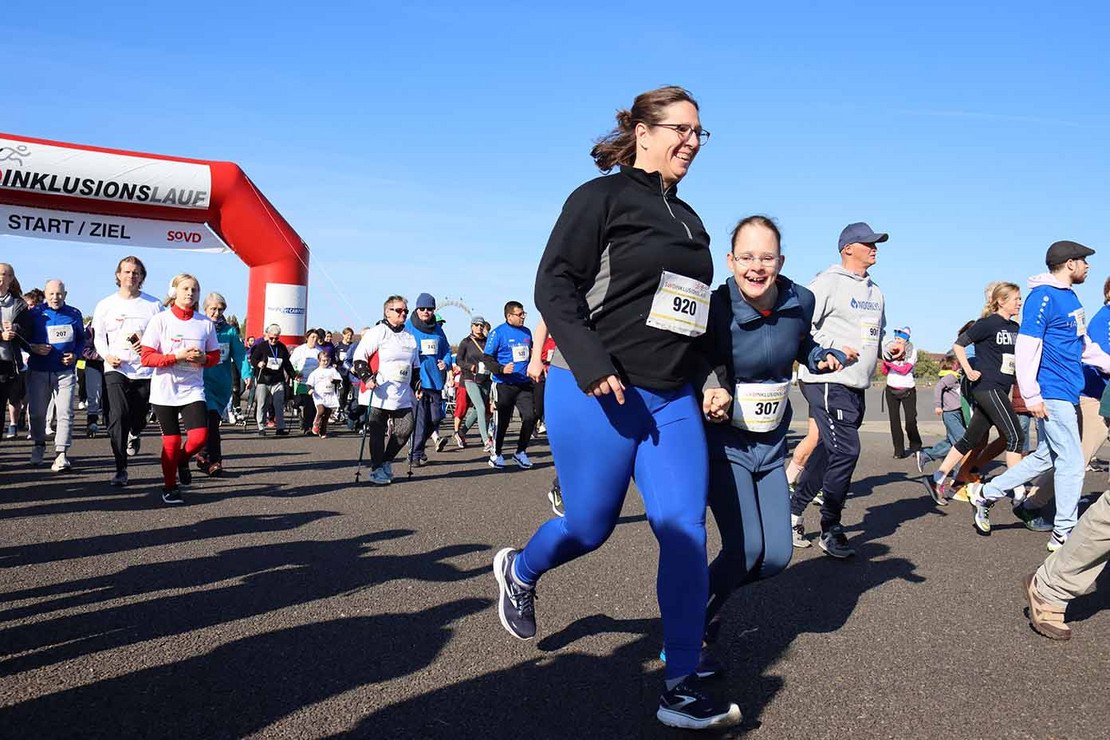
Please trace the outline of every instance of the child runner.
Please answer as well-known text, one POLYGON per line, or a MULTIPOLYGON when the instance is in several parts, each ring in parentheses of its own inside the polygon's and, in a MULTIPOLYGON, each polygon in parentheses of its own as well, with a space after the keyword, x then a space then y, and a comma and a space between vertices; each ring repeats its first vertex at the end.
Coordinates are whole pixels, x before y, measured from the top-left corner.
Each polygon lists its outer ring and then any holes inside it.
POLYGON ((191 457, 204 448, 207 436, 207 421, 203 369, 220 363, 220 351, 214 323, 195 312, 200 291, 199 282, 192 275, 181 273, 174 278, 171 285, 173 296, 164 303, 171 310, 160 312, 149 320, 141 340, 141 364, 153 368, 150 389, 150 401, 162 432, 161 466, 164 480, 162 499, 166 504, 184 504, 177 481, 186 486, 192 481, 188 465, 191 457), (181 421, 186 429, 186 439, 182 447, 181 421))
POLYGON ((306 385, 311 389, 316 414, 312 432, 322 439, 327 439, 327 427, 330 415, 339 408, 339 394, 342 384, 342 378, 338 371, 331 365, 331 354, 325 350, 321 350, 318 354, 318 367, 309 374, 305 381, 306 385))

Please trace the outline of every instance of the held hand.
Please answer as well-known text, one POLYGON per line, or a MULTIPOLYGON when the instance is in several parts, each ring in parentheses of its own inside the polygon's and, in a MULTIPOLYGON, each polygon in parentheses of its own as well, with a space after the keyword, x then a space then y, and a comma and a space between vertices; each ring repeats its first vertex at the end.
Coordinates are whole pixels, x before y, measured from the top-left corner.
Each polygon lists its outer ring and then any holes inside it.
POLYGON ((75 353, 63 353, 62 360, 63 366, 68 366, 73 364, 76 358, 75 353))
POLYGON ((266 361, 260 361, 256 366, 260 369, 265 369, 266 365, 266 361))
POLYGON ((118 356, 114 355, 107 355, 104 359, 112 368, 117 368, 121 365, 122 361, 118 356))
POLYGON ((252 387, 253 383, 253 378, 249 377, 245 379, 245 386, 248 390, 252 387))
POLYGON ((724 388, 716 388, 706 391, 703 400, 703 413, 710 422, 717 423, 722 423, 728 419, 728 409, 732 401, 730 394, 724 388))
POLYGON ((968 379, 973 382, 979 381, 981 374, 978 370, 972 369, 967 374, 968 379))
POLYGON ((544 368, 542 362, 537 358, 532 359, 527 366, 527 374, 530 379, 537 383, 542 381, 544 374, 544 368))
POLYGON ((851 364, 857 361, 859 357, 859 352, 854 347, 846 346, 841 349, 847 359, 847 364, 851 364))
POLYGON ((49 344, 32 344, 30 346, 33 353, 40 356, 44 356, 49 354, 51 348, 49 344))
POLYGON ((372 378, 365 380, 363 385, 369 390, 373 390, 378 387, 378 383, 372 378))
POLYGON ((5 326, 0 332, 0 340, 7 341, 11 341, 15 338, 15 332, 11 329, 10 324, 5 326))
POLYGON ((1028 408, 1029 412, 1036 418, 1041 419, 1046 419, 1049 417, 1046 406, 1043 402, 1033 405, 1029 405, 1028 408))
POLYGON ((442 371, 446 369, 446 365, 443 360, 439 360, 438 362, 437 360, 437 368, 442 371))
POLYGON ((935 414, 939 416, 942 416, 943 412, 942 408, 938 407, 937 406, 934 410, 935 414))
POLYGON ((841 370, 843 366, 833 354, 830 353, 826 355, 826 359, 818 363, 818 369, 833 372, 841 370))
POLYGON ((512 374, 515 368, 515 362, 511 362, 503 366, 502 371, 503 374, 512 374))
POLYGON ((141 353, 141 343, 140 338, 137 337, 135 340, 130 342, 130 346, 135 353, 141 353))
POLYGON ((625 401, 623 392, 625 388, 618 376, 612 375, 598 379, 587 388, 587 394, 600 398, 605 395, 613 394, 618 404, 623 405, 625 401))

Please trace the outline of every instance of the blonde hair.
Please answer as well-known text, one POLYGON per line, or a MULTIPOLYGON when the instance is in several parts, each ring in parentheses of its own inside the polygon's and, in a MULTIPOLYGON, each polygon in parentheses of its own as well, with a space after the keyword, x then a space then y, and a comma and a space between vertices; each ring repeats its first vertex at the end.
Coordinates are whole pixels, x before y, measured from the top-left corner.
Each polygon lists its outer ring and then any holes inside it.
POLYGON ((984 307, 981 317, 985 318, 998 311, 1001 304, 1008 300, 1015 292, 1020 294, 1020 289, 1018 285, 1010 282, 1003 282, 999 281, 991 284, 987 297, 987 301, 984 307))
MULTIPOLYGON (((164 303, 164 307, 169 307, 175 303, 176 297, 176 290, 180 284, 187 280, 192 280, 196 285, 196 290, 195 295, 199 295, 200 291, 200 287, 199 280, 190 274, 184 273, 180 273, 174 277, 171 283, 171 288, 170 293, 164 303)), ((195 310, 198 306, 198 302, 194 296, 193 304, 189 307, 195 310)))

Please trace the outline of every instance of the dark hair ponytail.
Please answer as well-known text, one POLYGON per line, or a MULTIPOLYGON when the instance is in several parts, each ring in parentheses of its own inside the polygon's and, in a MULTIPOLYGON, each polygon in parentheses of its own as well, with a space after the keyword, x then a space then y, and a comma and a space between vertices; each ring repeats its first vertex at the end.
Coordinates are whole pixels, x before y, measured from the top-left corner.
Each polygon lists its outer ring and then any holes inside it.
POLYGON ((607 173, 617 166, 631 166, 635 160, 636 148, 635 123, 656 124, 663 122, 663 111, 667 106, 681 102, 687 102, 699 109, 697 102, 686 89, 676 86, 668 86, 642 93, 637 96, 630 110, 619 110, 616 115, 616 127, 596 142, 591 151, 591 155, 600 171, 607 173))

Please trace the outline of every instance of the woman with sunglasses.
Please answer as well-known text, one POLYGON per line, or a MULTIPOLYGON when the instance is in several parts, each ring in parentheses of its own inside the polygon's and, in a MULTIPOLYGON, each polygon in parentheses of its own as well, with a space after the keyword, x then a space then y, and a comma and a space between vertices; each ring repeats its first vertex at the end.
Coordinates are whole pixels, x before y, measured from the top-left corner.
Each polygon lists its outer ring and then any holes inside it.
POLYGON ((358 404, 367 407, 366 434, 371 460, 370 482, 376 485, 387 485, 393 481, 392 462, 411 436, 414 426, 413 409, 418 397, 420 361, 416 338, 405 329, 409 310, 404 297, 394 295, 385 300, 383 320, 362 335, 352 355, 353 370, 365 390, 359 394, 358 404), (391 419, 392 423, 387 444, 387 425, 391 419))
MULTIPOLYGON (((558 345, 547 377, 547 433, 560 478, 565 514, 542 525, 523 549, 502 549, 494 560, 494 574, 500 588, 499 615, 502 625, 517 638, 532 639, 536 631, 534 603, 535 585, 543 573, 600 547, 613 531, 633 475, 660 548, 657 589, 668 661, 656 717, 666 725, 695 729, 724 727, 740 722, 738 706, 707 697, 696 674, 702 643, 708 587, 705 522, 708 468, 702 412, 693 388, 693 341, 706 330, 713 269, 708 234, 696 212, 678 197, 675 190, 710 134, 702 129, 696 100, 683 88, 667 87, 640 94, 629 109, 617 113, 617 127, 594 147, 591 154, 602 173, 619 166, 619 173, 585 183, 570 195, 549 239, 536 276, 535 303, 558 345)), ((729 395, 719 388, 706 399, 705 410, 722 415, 729 395)))

